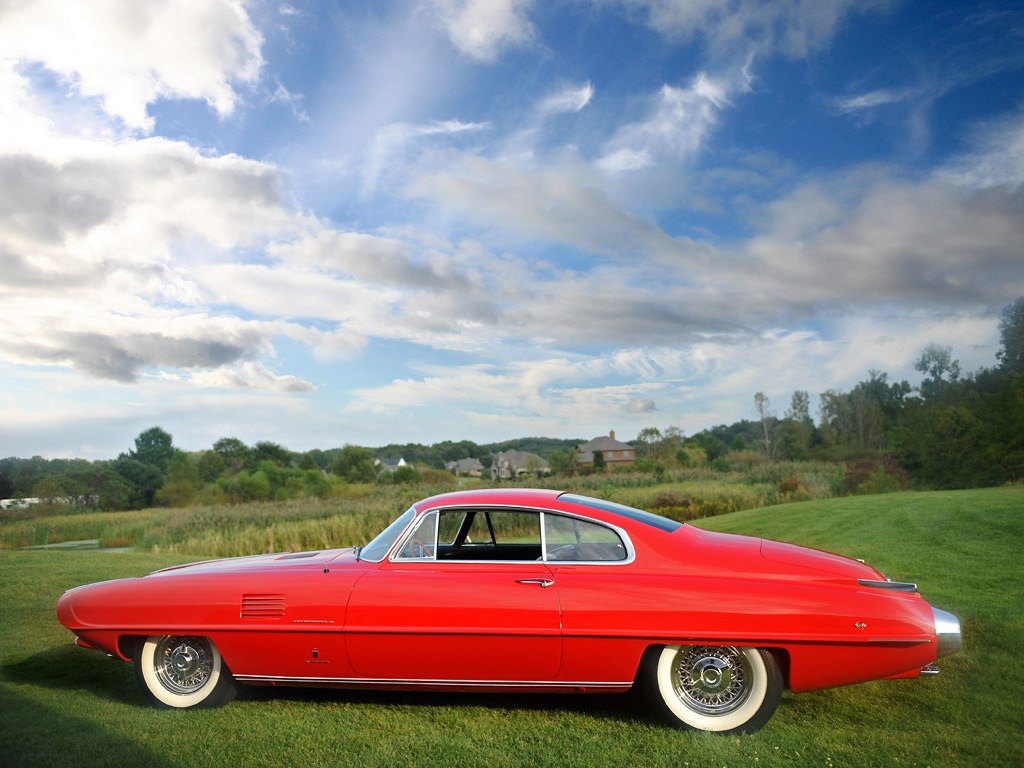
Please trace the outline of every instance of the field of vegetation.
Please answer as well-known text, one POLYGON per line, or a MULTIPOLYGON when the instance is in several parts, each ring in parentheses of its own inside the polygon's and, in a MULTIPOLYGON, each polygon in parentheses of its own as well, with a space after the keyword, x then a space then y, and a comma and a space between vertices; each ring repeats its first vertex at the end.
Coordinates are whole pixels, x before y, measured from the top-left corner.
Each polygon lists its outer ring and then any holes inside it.
MULTIPOLYGON (((415 500, 456 488, 454 480, 441 484, 350 484, 329 498, 310 497, 280 501, 148 509, 116 512, 71 511, 64 505, 42 505, 0 515, 0 549, 13 549, 71 541, 97 540, 103 548, 135 548, 212 557, 357 545, 367 542, 415 500)), ((547 479, 547 485, 651 510, 681 521, 797 500, 828 498, 840 491, 845 474, 842 465, 810 462, 776 464, 747 472, 718 472, 707 469, 678 470, 658 476, 642 472, 547 479)), ((461 487, 480 487, 479 481, 462 481, 461 487)), ((545 481, 531 480, 530 485, 545 485, 545 481)))
MULTIPOLYGON (((779 492, 780 479, 768 478, 737 494, 733 503, 738 511, 697 520, 702 527, 770 537, 863 557, 893 578, 920 582, 925 599, 960 616, 965 632, 965 651, 943 662, 939 677, 876 683, 786 697, 764 730, 741 738, 679 733, 655 721, 635 696, 505 696, 250 690, 229 706, 213 711, 163 712, 143 707, 129 665, 72 646, 70 634, 57 623, 52 606, 66 588, 97 580, 134 575, 202 555, 349 544, 364 540, 423 489, 392 487, 332 501, 35 517, 0 524, 5 550, 0 553, 0 764, 44 766, 82 762, 92 766, 421 765, 874 766, 1024 765, 1024 709, 1017 704, 1024 690, 1024 587, 1019 564, 1024 547, 1024 487, 933 493, 907 493, 811 500, 765 508, 766 498, 779 492), (13 551, 14 546, 71 538, 100 538, 111 544, 145 547, 150 551, 13 551)), ((660 498, 687 515, 713 478, 670 478, 669 484, 576 489, 647 507, 660 498)))

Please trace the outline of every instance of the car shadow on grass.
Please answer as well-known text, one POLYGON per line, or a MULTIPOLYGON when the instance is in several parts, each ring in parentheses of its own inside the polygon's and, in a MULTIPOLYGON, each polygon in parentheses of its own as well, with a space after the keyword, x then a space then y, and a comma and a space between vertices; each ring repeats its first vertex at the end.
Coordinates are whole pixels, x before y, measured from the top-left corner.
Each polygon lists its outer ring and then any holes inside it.
POLYGON ((278 701, 305 702, 312 704, 336 704, 420 708, 436 708, 472 707, 509 712, 555 712, 635 723, 661 724, 649 708, 641 690, 634 689, 622 694, 565 694, 402 691, 290 687, 240 686, 237 701, 268 702, 278 701))
POLYGON ((98 652, 82 649, 69 644, 60 647, 50 648, 15 662, 8 662, 0 665, 0 679, 12 682, 65 690, 87 690, 92 695, 115 702, 132 703, 140 700, 131 665, 98 652))
POLYGON ((105 768, 109 766, 138 765, 150 768, 172 768, 172 764, 162 756, 133 741, 116 735, 88 720, 63 713, 59 715, 47 707, 16 691, 9 685, 0 685, 0 711, 5 715, 0 720, 0 743, 4 744, 0 764, 14 766, 52 766, 87 765, 93 768, 105 768))

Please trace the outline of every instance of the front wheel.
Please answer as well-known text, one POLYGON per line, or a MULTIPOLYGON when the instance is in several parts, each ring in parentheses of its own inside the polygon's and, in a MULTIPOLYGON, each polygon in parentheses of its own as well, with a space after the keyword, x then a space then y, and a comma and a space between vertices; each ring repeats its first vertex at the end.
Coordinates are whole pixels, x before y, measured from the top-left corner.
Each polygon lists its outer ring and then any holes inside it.
POLYGON ((165 635, 147 637, 134 657, 134 669, 137 682, 151 704, 161 708, 216 707, 228 702, 235 696, 235 684, 215 645, 206 637, 165 635))
POLYGON ((783 680, 778 662, 770 652, 760 649, 748 648, 684 645, 650 649, 644 657, 642 669, 643 683, 652 706, 678 728, 726 733, 755 731, 770 719, 781 699, 783 680))

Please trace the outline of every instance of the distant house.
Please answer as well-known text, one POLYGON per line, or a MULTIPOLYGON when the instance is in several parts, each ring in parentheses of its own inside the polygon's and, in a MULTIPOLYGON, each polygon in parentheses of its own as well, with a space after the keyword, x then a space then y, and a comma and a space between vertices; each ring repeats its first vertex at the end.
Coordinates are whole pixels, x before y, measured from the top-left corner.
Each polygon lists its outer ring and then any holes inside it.
POLYGON ((447 470, 458 476, 481 477, 483 472, 484 468, 479 459, 475 458, 466 458, 455 461, 449 461, 446 465, 447 470))
POLYGON ((597 437, 577 447, 577 462, 583 465, 592 465, 594 461, 594 454, 599 451, 602 453, 605 463, 609 468, 617 466, 627 466, 633 464, 635 460, 635 451, 634 447, 616 440, 614 429, 606 436, 597 437))
POLYGON ((42 503, 44 499, 38 498, 14 498, 0 500, 0 509, 25 509, 31 506, 42 503))
POLYGON ((493 479, 515 479, 528 474, 544 475, 550 473, 550 468, 546 460, 536 454, 512 449, 495 454, 492 464, 491 473, 493 479))
POLYGON ((100 496, 94 495, 85 495, 61 497, 41 498, 32 497, 7 499, 0 500, 0 510, 23 510, 36 505, 43 504, 60 505, 72 507, 98 507, 100 496))
POLYGON ((379 473, 391 473, 398 469, 398 468, 408 466, 404 459, 400 457, 397 459, 391 458, 375 460, 375 465, 379 473))

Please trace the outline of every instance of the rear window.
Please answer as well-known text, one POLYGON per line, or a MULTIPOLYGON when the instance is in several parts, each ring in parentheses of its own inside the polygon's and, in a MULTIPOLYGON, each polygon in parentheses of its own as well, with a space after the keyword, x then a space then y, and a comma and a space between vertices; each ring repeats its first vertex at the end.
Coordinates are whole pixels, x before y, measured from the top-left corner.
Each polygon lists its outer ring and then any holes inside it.
POLYGON ((682 523, 645 511, 616 503, 568 493, 560 494, 559 499, 572 503, 617 514, 654 527, 667 532, 673 532, 682 527, 682 523))

